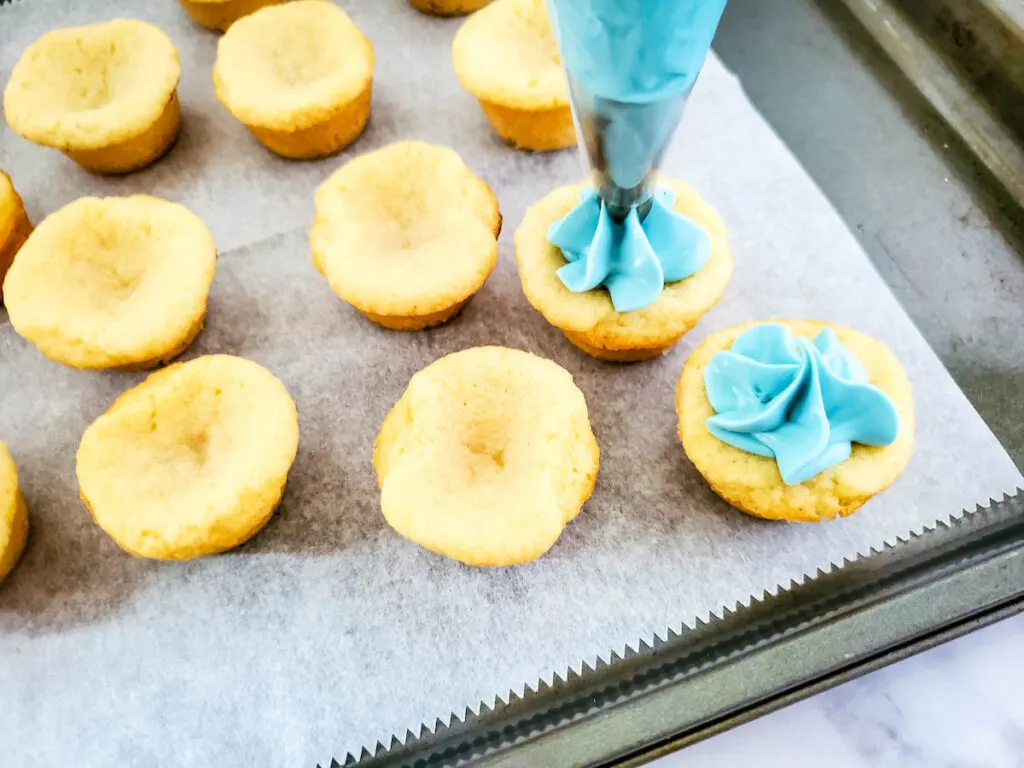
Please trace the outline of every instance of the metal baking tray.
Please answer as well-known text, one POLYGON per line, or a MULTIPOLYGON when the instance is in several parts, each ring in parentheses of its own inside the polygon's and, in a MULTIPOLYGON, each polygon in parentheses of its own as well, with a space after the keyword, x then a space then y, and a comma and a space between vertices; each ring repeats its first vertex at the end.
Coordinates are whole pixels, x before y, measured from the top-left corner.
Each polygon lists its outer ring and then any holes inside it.
MULTIPOLYGON (((726 611, 709 622, 608 657, 527 689, 525 697, 483 703, 359 753, 336 757, 333 766, 637 766, 765 713, 1024 610, 1024 489, 1015 494, 970 510, 936 510, 945 521, 919 535, 726 611)), ((1024 34, 1018 24, 1024 9, 1021 0, 843 0, 783 0, 768 5, 753 0, 731 0, 715 48, 778 131, 834 200, 853 230, 864 234, 865 195, 852 194, 817 158, 845 139, 844 114, 812 115, 800 107, 800 93, 811 91, 812 81, 795 84, 778 73, 833 82, 852 56, 887 97, 899 100, 903 124, 897 129, 947 153, 949 167, 964 180, 983 221, 945 209, 935 195, 935 214, 957 219, 962 226, 994 226, 1001 234, 1008 253, 979 255, 979 269, 988 268, 994 283, 1005 282, 1006 273, 1024 274, 1021 252, 1024 142, 1019 106, 1024 103, 1024 34), (801 34, 824 51, 810 70, 796 52, 801 34), (779 23, 782 36, 766 33, 765 23, 779 23), (823 138, 808 140, 808 122, 823 138)), ((910 287, 897 278, 889 283, 971 400, 1019 466, 1024 466, 1024 355, 1005 361, 1005 345, 982 349, 982 354, 1002 354, 1007 375, 987 377, 976 374, 977 362, 959 354, 956 337, 968 338, 976 328, 939 326, 910 287)), ((865 235, 862 242, 885 276, 889 257, 901 279, 911 271, 900 259, 920 258, 920 252, 896 256, 865 235)), ((882 234, 901 227, 899 208, 876 217, 873 230, 882 234)), ((871 90, 850 87, 850 112, 883 97, 871 90)), ((875 167, 863 174, 876 185, 907 169, 875 167)), ((928 169, 912 169, 913 181, 928 198, 928 169)), ((986 295, 965 297, 979 308, 976 321, 984 325, 986 295)), ((1024 328, 1024 300, 1008 327, 1024 328)), ((928 233, 920 234, 922 252, 928 250, 928 233)))
POLYGON ((622 658, 613 655, 579 675, 572 673, 497 707, 456 714, 448 725, 440 722, 387 744, 331 765, 390 766, 589 766, 636 765, 1024 609, 1024 490, 1015 495, 940 524, 932 530, 797 584, 726 611, 710 622, 635 649, 622 658))

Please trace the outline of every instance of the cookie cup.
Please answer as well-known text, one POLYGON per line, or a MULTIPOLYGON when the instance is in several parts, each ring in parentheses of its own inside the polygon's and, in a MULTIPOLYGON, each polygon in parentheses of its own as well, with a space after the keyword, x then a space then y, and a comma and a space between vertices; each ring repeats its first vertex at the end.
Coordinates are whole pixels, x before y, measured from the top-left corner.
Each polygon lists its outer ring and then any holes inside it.
POLYGON ((22 246, 5 280, 5 302, 13 328, 49 359, 74 368, 144 370, 174 358, 190 345, 202 327, 217 258, 212 235, 200 219, 183 206, 145 195, 120 198, 80 198, 45 218, 22 246))
POLYGON ((453 42, 453 61, 457 76, 464 88, 477 98, 485 115, 497 134, 509 144, 522 149, 537 151, 557 150, 575 145, 577 141, 569 100, 568 88, 544 0, 497 0, 469 17, 457 33, 453 42))
POLYGON ((704 227, 711 239, 711 254, 706 264, 692 276, 666 285, 658 299, 643 309, 622 313, 615 311, 609 293, 601 287, 581 294, 567 289, 557 276, 557 270, 567 263, 560 250, 548 241, 547 234, 551 225, 569 213, 578 203, 585 183, 556 189, 529 209, 515 236, 515 252, 522 287, 528 302, 575 345, 592 356, 611 361, 632 362, 655 358, 670 349, 722 296, 731 277, 733 258, 726 229, 718 214, 689 186, 668 179, 660 182, 676 194, 674 209, 704 227))
POLYGON ((385 419, 376 441, 373 460, 381 491, 381 508, 386 521, 401 535, 430 550, 475 566, 515 565, 535 559, 548 551, 591 495, 598 471, 599 449, 590 426, 585 399, 568 372, 552 362, 521 351, 497 347, 479 347, 447 355, 414 375, 404 394, 385 419))
POLYGON ((707 397, 704 381, 705 368, 716 353, 730 348, 738 336, 759 323, 742 324, 710 335, 689 357, 677 385, 676 402, 679 435, 686 454, 716 494, 741 511, 762 518, 800 522, 817 522, 850 515, 875 495, 887 489, 905 469, 913 452, 914 438, 914 410, 909 381, 898 359, 882 342, 851 328, 808 320, 776 321, 788 327, 794 335, 814 339, 824 328, 831 328, 842 343, 866 367, 870 382, 890 398, 899 414, 900 426, 896 440, 888 446, 867 446, 855 443, 848 459, 797 485, 785 485, 774 459, 748 453, 721 441, 708 431, 706 421, 715 413, 707 397))
POLYGON ((452 149, 420 142, 400 142, 347 162, 317 189, 310 239, 313 265, 326 278, 337 295, 378 325, 397 330, 418 330, 437 325, 454 317, 480 288, 496 264, 501 218, 495 197, 485 182, 470 171, 452 149))
POLYGON ((0 582, 8 575, 17 563, 23 553, 29 530, 29 519, 27 507, 19 485, 16 466, 5 444, 0 441, 0 582))
POLYGON ((22 137, 41 145, 58 149, 88 171, 101 174, 127 173, 147 166, 167 152, 180 132, 180 110, 177 94, 180 68, 177 50, 167 35, 149 23, 130 19, 116 19, 108 22, 51 31, 29 46, 13 70, 4 92, 4 111, 11 128, 22 137))
POLYGON ((410 4, 415 8, 425 14, 441 16, 456 16, 468 14, 479 10, 491 2, 491 0, 409 0, 410 4))
POLYGON ((5 277, 11 266, 17 253, 33 229, 24 207, 22 199, 15 190, 10 178, 6 173, 0 170, 0 304, 3 304, 3 285, 5 277))
POLYGON ((267 523, 280 502, 298 446, 297 407, 282 383, 259 364, 231 355, 210 355, 164 368, 123 394, 85 431, 77 455, 76 471, 82 500, 100 527, 123 549, 137 556, 165 560, 183 560, 228 550, 248 540, 267 523))
POLYGON ((324 0, 298 0, 266 7, 235 22, 219 41, 213 79, 217 99, 269 150, 286 158, 303 159, 322 157, 336 153, 351 144, 363 131, 370 116, 374 54, 370 41, 338 6, 324 0))
POLYGON ((278 4, 287 0, 180 0, 182 6, 191 17, 200 25, 213 31, 224 32, 237 20, 267 6, 278 4))

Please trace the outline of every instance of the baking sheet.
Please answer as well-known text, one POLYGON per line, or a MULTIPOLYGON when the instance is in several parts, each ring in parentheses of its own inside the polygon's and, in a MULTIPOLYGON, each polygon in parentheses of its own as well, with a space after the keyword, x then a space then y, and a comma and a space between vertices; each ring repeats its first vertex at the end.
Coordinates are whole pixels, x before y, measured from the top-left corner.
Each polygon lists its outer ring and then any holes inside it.
POLYGON ((0 435, 17 459, 34 526, 25 558, 0 589, 0 738, 10 765, 88 764, 306 765, 399 735, 579 664, 809 573, 1015 487, 1021 476, 887 290, 837 214, 749 103, 736 80, 711 57, 665 165, 667 173, 694 183, 719 209, 731 230, 737 273, 722 303, 665 358, 645 364, 615 367, 580 354, 527 305, 516 279, 511 237, 527 206, 555 186, 579 179, 580 163, 574 152, 530 156, 507 148, 494 139, 473 99, 458 88, 447 50, 459 22, 422 17, 400 0, 341 3, 377 46, 374 110, 367 134, 340 158, 298 164, 269 156, 215 101, 209 79, 217 38, 192 25, 176 3, 113 2, 90 8, 57 0, 24 0, 0 11, 0 78, 6 78, 23 48, 60 18, 62 25, 127 15, 154 21, 169 33, 182 52, 184 133, 171 154, 149 170, 119 179, 91 178, 57 153, 33 146, 0 126, 0 166, 10 172, 34 219, 83 194, 152 193, 187 204, 209 224, 221 252, 206 330, 185 356, 231 351, 263 363, 284 380, 300 409, 301 445, 282 507, 263 533, 235 552, 176 565, 139 560, 122 553, 93 523, 77 498, 73 457, 82 432, 137 375, 72 371, 46 361, 14 333, 0 309, 0 435), (917 454, 897 484, 850 519, 820 526, 772 524, 741 515, 713 496, 682 453, 676 435, 672 388, 688 353, 708 333, 744 319, 809 316, 851 324, 886 341, 902 359, 914 386, 918 413, 917 454), (553 358, 572 372, 587 398, 603 461, 595 495, 545 558, 515 569, 474 570, 419 549, 388 529, 380 515, 370 450, 377 427, 414 372, 447 351, 498 342, 553 358), (400 138, 419 138, 452 145, 494 187, 506 220, 498 269, 464 313, 449 327, 407 335, 377 329, 336 298, 310 264, 306 234, 315 186, 345 158, 400 138))

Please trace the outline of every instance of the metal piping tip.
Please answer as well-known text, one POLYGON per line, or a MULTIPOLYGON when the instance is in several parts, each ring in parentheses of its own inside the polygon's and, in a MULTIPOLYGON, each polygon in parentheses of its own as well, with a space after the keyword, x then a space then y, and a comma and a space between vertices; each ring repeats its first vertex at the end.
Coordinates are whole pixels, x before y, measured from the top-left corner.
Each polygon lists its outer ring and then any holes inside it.
POLYGON ((638 207, 642 218, 649 210, 653 198, 655 177, 665 151, 681 119, 692 85, 683 92, 650 103, 629 103, 610 100, 595 95, 572 77, 568 75, 571 104, 578 136, 599 194, 612 216, 623 219, 633 207, 638 207))

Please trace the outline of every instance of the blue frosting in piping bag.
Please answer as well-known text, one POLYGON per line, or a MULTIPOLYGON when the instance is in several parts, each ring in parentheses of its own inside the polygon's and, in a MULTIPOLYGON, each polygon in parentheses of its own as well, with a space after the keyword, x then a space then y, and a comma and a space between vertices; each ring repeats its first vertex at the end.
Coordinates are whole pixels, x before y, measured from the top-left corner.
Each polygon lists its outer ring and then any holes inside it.
POLYGON ((618 102, 638 103, 656 101, 688 90, 697 78, 725 7, 727 0, 548 0, 554 11, 551 15, 565 66, 570 75, 595 95, 618 102))
POLYGON ((853 442, 875 446, 890 445, 899 433, 899 416, 893 403, 882 391, 868 383, 868 374, 861 362, 848 351, 831 329, 825 329, 813 340, 793 336, 788 328, 778 323, 765 323, 742 333, 729 349, 715 353, 705 370, 704 381, 708 399, 716 414, 707 419, 707 429, 720 440, 746 452, 775 459, 784 483, 796 485, 850 458, 853 442))
POLYGON ((651 201, 652 179, 703 64, 727 0, 548 0, 554 29, 567 75, 578 128, 601 195, 586 194, 578 207, 549 230, 548 240, 560 248, 569 263, 557 273, 564 285, 577 293, 603 286, 609 290, 616 312, 639 310, 657 300, 665 283, 687 278, 703 266, 710 254, 710 238, 695 222, 673 211, 671 193, 660 189, 651 201))
POLYGON ((559 278, 570 291, 584 292, 603 286, 609 291, 615 311, 624 312, 643 308, 657 299, 666 284, 686 278, 698 271, 709 260, 711 249, 710 237, 699 224, 673 210, 675 194, 667 188, 657 189, 649 212, 641 221, 638 210, 634 207, 623 222, 613 219, 593 188, 581 192, 581 202, 564 218, 553 223, 547 233, 548 241, 560 248, 568 263, 556 272, 559 278))

